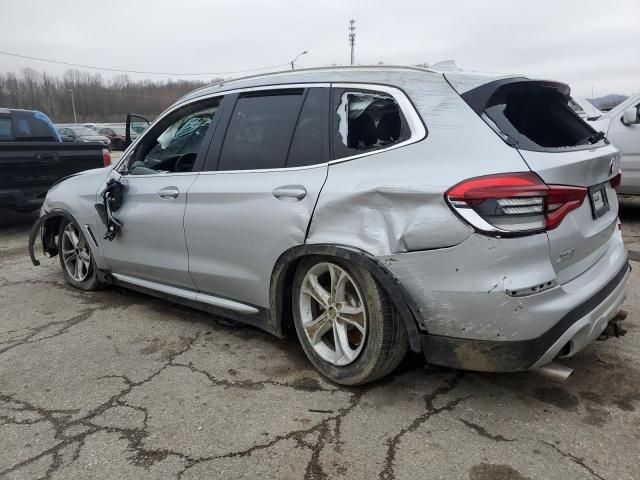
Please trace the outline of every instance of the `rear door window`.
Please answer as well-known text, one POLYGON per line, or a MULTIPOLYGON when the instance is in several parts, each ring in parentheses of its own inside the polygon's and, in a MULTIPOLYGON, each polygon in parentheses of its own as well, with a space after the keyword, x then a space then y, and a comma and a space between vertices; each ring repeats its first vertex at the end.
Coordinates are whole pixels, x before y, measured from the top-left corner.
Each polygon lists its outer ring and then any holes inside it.
POLYGON ((239 96, 230 119, 219 159, 218 170, 247 170, 281 168, 285 167, 287 156, 304 97, 304 89, 290 89, 288 90, 274 90, 246 93, 239 96))
POLYGON ((329 97, 329 88, 310 88, 307 93, 299 116, 286 163, 286 167, 294 167, 320 164, 328 161, 328 141, 327 136, 329 97))
POLYGON ((385 148, 409 140, 411 133, 405 118, 397 102, 392 95, 381 92, 361 90, 334 89, 332 102, 334 114, 332 131, 333 137, 333 158, 338 159, 385 148))

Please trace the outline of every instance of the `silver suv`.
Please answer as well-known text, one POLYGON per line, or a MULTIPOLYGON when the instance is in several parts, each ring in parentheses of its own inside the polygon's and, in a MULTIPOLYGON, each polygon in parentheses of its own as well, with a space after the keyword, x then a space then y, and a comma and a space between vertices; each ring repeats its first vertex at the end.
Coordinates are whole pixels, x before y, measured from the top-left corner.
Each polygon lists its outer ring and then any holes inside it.
POLYGON ((569 87, 557 82, 401 67, 343 67, 304 70, 245 78, 195 90, 164 112, 129 146, 117 166, 88 171, 64 180, 49 191, 40 218, 32 230, 31 247, 40 230, 45 253, 58 256, 67 282, 87 291, 108 283, 125 286, 250 324, 281 337, 293 326, 310 361, 327 378, 344 385, 364 384, 392 372, 409 349, 422 352, 430 363, 480 371, 519 371, 546 365, 558 356, 572 356, 600 335, 619 311, 626 294, 629 265, 620 230, 615 189, 620 181, 618 151, 568 108, 569 87))

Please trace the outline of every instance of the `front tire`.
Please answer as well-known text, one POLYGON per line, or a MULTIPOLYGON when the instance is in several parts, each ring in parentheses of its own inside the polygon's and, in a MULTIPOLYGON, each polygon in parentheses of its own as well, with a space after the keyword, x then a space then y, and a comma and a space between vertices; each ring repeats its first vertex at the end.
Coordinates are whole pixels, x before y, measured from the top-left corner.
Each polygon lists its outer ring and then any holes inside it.
POLYGON ((88 243, 80 228, 74 221, 64 218, 60 224, 58 238, 58 250, 62 271, 66 282, 76 288, 89 291, 98 289, 101 285, 98 279, 94 260, 88 243))
POLYGON ((292 305, 294 321, 298 337, 307 356, 320 373, 332 381, 342 385, 358 385, 368 383, 384 376, 394 370, 404 357, 408 348, 408 336, 404 325, 383 288, 366 269, 348 262, 334 258, 317 256, 303 259, 298 267, 294 277, 292 305))

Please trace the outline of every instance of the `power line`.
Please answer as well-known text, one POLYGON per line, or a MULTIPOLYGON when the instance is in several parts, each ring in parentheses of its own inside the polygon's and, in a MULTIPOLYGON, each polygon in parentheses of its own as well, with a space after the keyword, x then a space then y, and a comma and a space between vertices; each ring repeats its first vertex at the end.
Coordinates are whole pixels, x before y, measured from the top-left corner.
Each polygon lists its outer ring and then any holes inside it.
POLYGON ((0 54, 8 56, 57 64, 76 67, 98 70, 122 73, 144 74, 155 75, 180 76, 207 76, 231 74, 252 72, 262 70, 266 70, 290 65, 286 63, 256 68, 232 71, 220 72, 186 73, 158 72, 147 71, 127 70, 78 64, 67 62, 23 55, 10 52, 0 51, 0 54))

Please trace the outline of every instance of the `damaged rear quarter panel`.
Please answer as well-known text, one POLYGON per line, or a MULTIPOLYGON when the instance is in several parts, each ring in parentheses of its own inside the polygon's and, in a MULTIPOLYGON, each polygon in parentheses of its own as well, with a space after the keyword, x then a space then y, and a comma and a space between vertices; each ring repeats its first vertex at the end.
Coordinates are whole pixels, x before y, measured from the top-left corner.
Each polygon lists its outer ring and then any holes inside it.
POLYGON ((444 191, 466 178, 502 172, 529 170, 517 152, 500 140, 449 85, 441 74, 416 72, 400 75, 394 74, 376 80, 400 88, 412 101, 426 126, 428 134, 422 141, 391 150, 385 150, 362 157, 330 163, 328 177, 317 204, 307 238, 308 243, 334 243, 360 248, 375 256, 446 247, 461 243, 474 232, 454 214, 444 200, 444 191))
POLYGON ((461 244, 448 248, 391 255, 380 259, 396 277, 415 301, 422 320, 422 327, 432 334, 481 340, 524 340, 536 337, 556 323, 566 310, 565 305, 556 305, 555 300, 564 296, 557 286, 537 295, 511 296, 508 292, 532 293, 531 287, 547 283, 556 277, 548 255, 548 242, 545 234, 516 238, 496 238, 475 234, 461 244))

